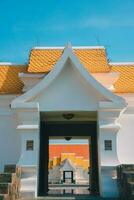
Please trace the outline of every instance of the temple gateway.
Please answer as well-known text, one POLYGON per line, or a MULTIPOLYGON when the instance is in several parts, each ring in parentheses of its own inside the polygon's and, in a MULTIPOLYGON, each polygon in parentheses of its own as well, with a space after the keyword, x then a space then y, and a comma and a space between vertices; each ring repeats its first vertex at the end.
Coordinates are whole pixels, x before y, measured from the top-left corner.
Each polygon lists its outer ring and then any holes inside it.
POLYGON ((74 47, 68 45, 65 47, 35 47, 30 52, 29 61, 27 65, 16 65, 9 63, 0 63, 0 170, 2 171, 5 164, 15 164, 22 168, 21 187, 22 196, 27 197, 35 197, 48 195, 55 191, 58 194, 78 194, 82 193, 88 195, 98 195, 104 197, 118 197, 119 193, 117 181, 116 167, 121 164, 134 164, 134 155, 133 157, 134 148, 134 63, 109 63, 107 57, 105 48, 101 46, 86 46, 74 47), (56 149, 52 151, 51 145, 56 145, 49 141, 62 141, 54 147, 56 149), (68 150, 72 144, 72 149, 65 152, 65 148, 57 148, 61 145, 63 146, 68 145, 68 150), (75 147, 78 140, 78 149, 75 147), (60 151, 60 154, 53 154, 60 151), (80 142, 85 141, 85 143, 80 142))

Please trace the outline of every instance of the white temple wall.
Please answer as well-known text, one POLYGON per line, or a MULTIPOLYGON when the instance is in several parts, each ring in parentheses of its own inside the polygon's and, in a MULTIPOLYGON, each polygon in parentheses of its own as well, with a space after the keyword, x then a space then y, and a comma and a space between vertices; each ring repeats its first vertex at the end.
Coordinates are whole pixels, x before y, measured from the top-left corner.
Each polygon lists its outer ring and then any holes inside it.
POLYGON ((119 120, 120 125, 121 123, 121 128, 118 133, 117 136, 117 150, 119 161, 123 164, 134 164, 134 153, 133 155, 134 149, 134 94, 132 93, 128 94, 119 94, 124 98, 128 104, 128 106, 124 113, 121 116, 119 120))
POLYGON ((16 116, 13 110, 11 110, 10 106, 11 100, 17 97, 12 95, 5 96, 7 95, 1 95, 0 98, 0 172, 2 172, 5 164, 15 164, 18 162, 20 155, 20 149, 21 143, 20 138, 16 131, 17 124, 16 120, 16 116))
POLYGON ((123 164, 123 163, 128 164, 134 164, 134 133, 134 113, 132 114, 125 113, 121 116, 120 123, 122 126, 120 130, 119 131, 117 138, 117 149, 119 161, 123 164))

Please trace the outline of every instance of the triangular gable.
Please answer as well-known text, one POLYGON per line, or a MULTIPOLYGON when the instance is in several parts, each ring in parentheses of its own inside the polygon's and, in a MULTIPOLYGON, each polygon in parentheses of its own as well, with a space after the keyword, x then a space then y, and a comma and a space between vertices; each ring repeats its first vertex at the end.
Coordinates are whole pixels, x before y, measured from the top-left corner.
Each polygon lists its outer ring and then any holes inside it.
POLYGON ((74 165, 70 159, 65 159, 60 165, 60 171, 75 171, 76 169, 75 165, 74 165))
POLYGON ((86 84, 101 96, 102 96, 102 99, 99 100, 106 101, 104 100, 109 101, 115 103, 121 104, 124 106, 126 105, 124 99, 114 94, 104 87, 97 81, 92 77, 92 75, 87 72, 73 52, 72 48, 69 46, 67 46, 64 50, 64 51, 61 57, 57 63, 52 71, 36 85, 31 89, 22 95, 16 98, 12 103, 12 107, 16 107, 16 105, 20 103, 24 103, 32 101, 34 102, 34 100, 38 95, 43 93, 43 91, 47 90, 47 89, 56 79, 64 69, 67 65, 65 64, 69 61, 74 64, 73 65, 74 70, 78 72, 76 73, 85 80, 86 84))

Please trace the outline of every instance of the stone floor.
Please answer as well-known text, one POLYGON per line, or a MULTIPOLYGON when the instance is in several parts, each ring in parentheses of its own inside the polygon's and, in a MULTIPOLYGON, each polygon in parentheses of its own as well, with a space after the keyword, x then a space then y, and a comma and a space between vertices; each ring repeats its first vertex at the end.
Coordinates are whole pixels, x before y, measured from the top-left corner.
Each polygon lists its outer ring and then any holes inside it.
POLYGON ((89 185, 52 185, 50 186, 49 184, 49 189, 48 196, 43 198, 38 198, 39 200, 43 199, 41 200, 119 200, 116 198, 103 198, 96 196, 90 196, 90 190, 88 189, 89 187, 89 185))
POLYGON ((56 185, 58 186, 52 186, 54 187, 50 186, 49 189, 48 195, 49 194, 53 194, 57 195, 55 194, 68 195, 75 195, 79 194, 81 195, 85 194, 83 195, 89 195, 90 193, 89 189, 88 191, 89 186, 83 185, 68 185, 64 186, 66 185, 60 185, 62 186, 56 185))
POLYGON ((63 196, 65 197, 58 197, 54 196, 56 197, 46 196, 48 197, 41 197, 40 199, 40 197, 35 200, 120 200, 116 198, 104 198, 92 196, 88 197, 90 196, 86 197, 88 196, 83 196, 69 197, 63 196))

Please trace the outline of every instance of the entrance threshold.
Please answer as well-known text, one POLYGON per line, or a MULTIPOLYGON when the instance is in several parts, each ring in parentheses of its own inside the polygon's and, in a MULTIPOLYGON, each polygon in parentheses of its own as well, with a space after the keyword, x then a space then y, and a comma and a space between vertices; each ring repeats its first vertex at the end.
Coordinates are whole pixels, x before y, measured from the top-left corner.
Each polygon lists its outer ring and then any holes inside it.
POLYGON ((51 187, 50 188, 48 192, 48 195, 52 195, 52 196, 55 195, 63 196, 61 195, 68 196, 72 196, 70 195, 76 196, 80 195, 78 196, 88 195, 88 196, 90 195, 89 188, 88 186, 79 186, 77 185, 73 186, 69 185, 71 186, 67 185, 67 187, 65 184, 64 186, 60 186, 56 187, 57 186, 51 187), (49 193, 50 191, 50 194, 49 193))
POLYGON ((119 200, 119 198, 104 198, 97 196, 91 196, 93 195, 89 196, 90 195, 86 196, 69 196, 71 197, 63 196, 65 197, 57 196, 48 196, 35 198, 34 200, 119 200))

